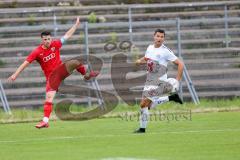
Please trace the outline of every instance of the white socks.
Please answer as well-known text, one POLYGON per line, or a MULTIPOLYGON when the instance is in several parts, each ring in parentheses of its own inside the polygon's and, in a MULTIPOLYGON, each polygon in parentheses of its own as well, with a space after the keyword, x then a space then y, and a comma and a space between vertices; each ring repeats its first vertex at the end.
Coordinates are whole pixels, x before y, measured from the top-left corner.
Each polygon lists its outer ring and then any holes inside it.
POLYGON ((169 100, 168 96, 163 96, 165 97, 159 97, 152 99, 151 109, 152 107, 153 109, 156 105, 161 104, 162 104, 169 101, 169 100))
MULTIPOLYGON (((141 108, 141 110, 139 111, 141 111, 139 119, 140 123, 140 128, 146 128, 147 126, 148 121, 149 117, 149 114, 148 107, 143 107, 145 108, 141 108)), ((152 108, 159 104, 162 104, 169 101, 169 100, 168 96, 163 96, 165 97, 158 97, 154 99, 152 99, 152 101, 151 108, 152 108)))
POLYGON ((48 117, 44 117, 43 120, 45 123, 48 123, 49 119, 48 117))
POLYGON ((149 119, 149 114, 148 107, 144 107, 146 108, 142 108, 141 111, 139 119, 140 123, 140 128, 146 128, 147 127, 148 117, 149 119))

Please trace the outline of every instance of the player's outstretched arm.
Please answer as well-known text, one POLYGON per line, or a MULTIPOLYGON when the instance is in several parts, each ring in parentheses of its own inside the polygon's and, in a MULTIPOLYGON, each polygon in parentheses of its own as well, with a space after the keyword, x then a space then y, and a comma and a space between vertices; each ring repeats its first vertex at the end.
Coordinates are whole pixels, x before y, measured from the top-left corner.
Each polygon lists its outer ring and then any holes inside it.
POLYGON ((15 72, 16 73, 14 73, 8 78, 8 82, 11 82, 16 80, 16 79, 19 75, 30 63, 28 61, 24 61, 17 69, 15 72))
POLYGON ((181 80, 184 66, 182 61, 178 59, 172 62, 178 66, 178 70, 176 78, 179 82, 181 80))
POLYGON ((76 23, 67 31, 63 37, 65 40, 68 40, 73 34, 79 26, 80 24, 80 19, 81 18, 77 17, 76 23))
POLYGON ((138 65, 145 64, 146 62, 145 57, 143 57, 141 58, 137 60, 136 60, 135 64, 138 65))

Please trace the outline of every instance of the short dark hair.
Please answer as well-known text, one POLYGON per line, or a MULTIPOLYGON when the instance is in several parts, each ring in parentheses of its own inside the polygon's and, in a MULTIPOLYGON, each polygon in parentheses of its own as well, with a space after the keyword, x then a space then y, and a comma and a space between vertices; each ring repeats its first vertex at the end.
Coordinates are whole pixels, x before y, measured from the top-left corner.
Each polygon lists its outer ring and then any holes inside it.
POLYGON ((159 32, 159 33, 163 33, 165 37, 165 31, 161 29, 156 29, 154 33, 154 35, 159 32))
POLYGON ((44 31, 41 33, 41 37, 51 35, 51 32, 49 31, 44 31))

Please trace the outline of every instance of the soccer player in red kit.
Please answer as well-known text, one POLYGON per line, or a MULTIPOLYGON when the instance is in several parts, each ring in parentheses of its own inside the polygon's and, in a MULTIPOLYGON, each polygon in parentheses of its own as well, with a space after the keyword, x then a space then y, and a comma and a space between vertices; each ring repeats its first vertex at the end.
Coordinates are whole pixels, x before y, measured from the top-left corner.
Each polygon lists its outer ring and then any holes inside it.
MULTIPOLYGON (((38 124, 34 127, 39 128, 49 127, 49 123, 48 123, 50 115, 52 111, 53 104, 53 100, 56 93, 60 84, 65 78, 71 74, 71 71, 69 71, 65 64, 63 64, 60 58, 60 49, 65 42, 65 41, 69 39, 80 25, 80 21, 79 17, 78 17, 75 24, 69 29, 61 39, 52 40, 51 33, 47 31, 41 33, 41 35, 42 43, 30 53, 26 59, 8 79, 9 82, 16 80, 16 79, 23 70, 31 63, 35 60, 39 63, 43 71, 46 78, 46 99, 44 105, 44 116, 42 121, 38 123, 38 124), (50 82, 50 78, 53 73, 55 78, 53 78, 57 81, 52 84, 50 82), (61 71, 57 74, 53 72, 57 70, 57 71, 61 71)), ((83 64, 79 63, 76 68, 76 70, 82 74, 86 80, 90 80, 89 79, 97 76, 99 72, 89 71, 87 74, 87 70, 83 64)))

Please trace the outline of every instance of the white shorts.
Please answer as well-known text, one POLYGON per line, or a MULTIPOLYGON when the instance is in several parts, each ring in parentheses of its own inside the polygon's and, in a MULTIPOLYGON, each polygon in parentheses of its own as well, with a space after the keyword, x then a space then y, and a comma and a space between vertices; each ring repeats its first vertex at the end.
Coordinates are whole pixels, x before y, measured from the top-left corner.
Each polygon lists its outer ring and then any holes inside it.
POLYGON ((143 97, 145 97, 151 100, 152 101, 158 97, 160 97, 165 95, 169 95, 169 94, 177 92, 179 89, 179 83, 176 79, 172 78, 169 78, 165 81, 159 81, 161 82, 157 85, 148 85, 144 86, 143 93, 143 97))

